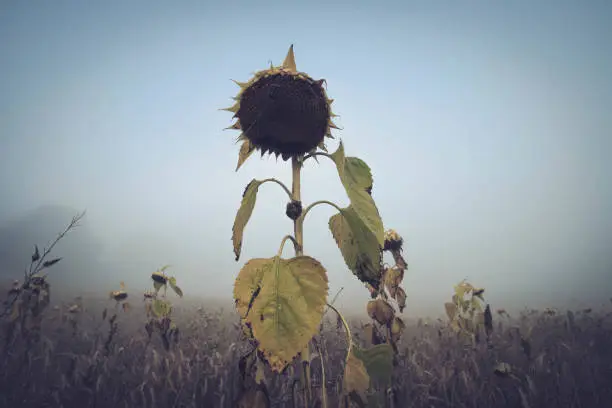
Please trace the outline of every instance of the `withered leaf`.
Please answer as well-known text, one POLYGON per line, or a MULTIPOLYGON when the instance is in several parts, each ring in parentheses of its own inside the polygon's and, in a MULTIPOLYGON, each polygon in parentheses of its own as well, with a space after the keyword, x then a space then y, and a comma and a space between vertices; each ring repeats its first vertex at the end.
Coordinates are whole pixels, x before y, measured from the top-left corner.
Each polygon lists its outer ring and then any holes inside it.
POLYGON ((57 258, 47 261, 46 260, 43 264, 43 268, 51 267, 52 266, 59 262, 62 258, 60 257, 61 258, 57 258))

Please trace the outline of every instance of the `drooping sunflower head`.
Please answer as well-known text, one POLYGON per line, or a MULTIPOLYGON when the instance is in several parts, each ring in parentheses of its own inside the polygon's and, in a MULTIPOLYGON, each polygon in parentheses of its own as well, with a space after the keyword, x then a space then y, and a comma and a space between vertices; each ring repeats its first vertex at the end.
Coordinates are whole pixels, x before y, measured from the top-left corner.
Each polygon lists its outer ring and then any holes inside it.
POLYGON ((120 290, 112 291, 109 293, 109 297, 114 300, 118 302, 125 300, 128 296, 127 292, 125 290, 125 285, 123 281, 121 281, 120 284, 120 290))
POLYGON ((118 302, 123 300, 127 299, 128 295, 125 291, 121 290, 116 290, 118 291, 111 291, 110 294, 110 298, 113 299, 118 302))
POLYGON ((397 251, 401 250, 403 243, 403 239, 400 234, 396 231, 392 229, 388 229, 384 234, 384 250, 397 251))
POLYGON ((282 66, 272 66, 268 69, 256 72, 251 80, 245 83, 236 82, 241 88, 235 99, 235 105, 224 110, 232 112, 237 120, 230 128, 243 131, 238 140, 243 142, 238 167, 255 150, 260 150, 262 155, 268 152, 280 156, 285 160, 314 151, 318 148, 325 150, 324 137, 332 137, 331 128, 337 128, 331 119, 335 116, 331 110, 332 100, 328 98, 324 87, 325 79, 315 80, 306 74, 297 71, 292 45, 282 66))
POLYGON ((164 285, 166 284, 168 279, 162 271, 157 271, 152 273, 151 277, 153 281, 161 284, 164 285))

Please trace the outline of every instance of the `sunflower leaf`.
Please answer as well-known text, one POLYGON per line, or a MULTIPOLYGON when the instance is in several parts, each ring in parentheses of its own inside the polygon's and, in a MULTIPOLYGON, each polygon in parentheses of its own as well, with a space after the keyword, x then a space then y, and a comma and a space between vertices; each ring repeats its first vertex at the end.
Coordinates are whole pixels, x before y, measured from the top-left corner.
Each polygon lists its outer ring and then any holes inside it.
POLYGON ((280 372, 306 347, 314 335, 318 333, 328 292, 328 280, 326 270, 316 259, 306 256, 301 256, 290 259, 274 258, 259 258, 248 261, 239 272, 234 288, 234 297, 237 309, 252 331, 253 336, 257 341, 259 349, 273 371, 280 372))
POLYGON ((258 189, 262 182, 258 180, 254 179, 247 185, 244 192, 240 207, 237 213, 232 230, 232 238, 236 262, 239 259, 240 255, 244 230, 252 214, 256 201, 258 189))
POLYGON ((364 283, 369 283, 377 288, 380 280, 380 265, 382 257, 379 245, 375 236, 367 227, 363 221, 358 215, 352 206, 342 209, 340 213, 333 215, 329 220, 329 227, 336 242, 342 254, 348 268, 364 283))
POLYGON ((342 141, 337 150, 330 155, 336 165, 340 179, 344 187, 351 202, 351 205, 367 227, 374 235, 380 246, 382 247, 384 243, 384 230, 383 223, 375 203, 367 189, 372 187, 372 176, 369 168, 362 160, 345 156, 342 141))

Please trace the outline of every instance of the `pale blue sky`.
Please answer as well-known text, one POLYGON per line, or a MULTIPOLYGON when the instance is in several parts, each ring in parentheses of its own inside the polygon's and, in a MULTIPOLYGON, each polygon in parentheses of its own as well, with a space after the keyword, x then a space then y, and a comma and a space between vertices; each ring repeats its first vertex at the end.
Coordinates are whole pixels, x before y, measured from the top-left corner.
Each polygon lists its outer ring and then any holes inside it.
MULTIPOLYGON (((273 256, 283 235, 290 231, 283 193, 271 184, 262 189, 251 223, 247 226, 240 263, 234 262, 230 230, 244 187, 250 179, 276 176, 289 184, 289 163, 254 156, 235 174, 238 149, 235 131, 221 131, 231 123, 231 114, 216 110, 229 105, 238 88, 229 79, 247 80, 252 72, 281 62, 293 42, 298 68, 317 79, 325 77, 342 130, 334 133, 344 141, 347 154, 361 157, 373 168, 374 195, 387 227, 394 227, 406 238, 408 312, 438 311, 455 283, 465 277, 488 289, 489 299, 497 306, 539 305, 576 299, 586 303, 612 296, 612 122, 610 111, 612 104, 612 3, 601 1, 502 1, 304 2, 298 6, 291 2, 13 1, 0 2, 0 218, 12 217, 38 205, 52 203, 88 209, 87 221, 107 243, 106 256, 123 260, 130 281, 144 289, 147 271, 171 262, 188 293, 231 298, 231 286, 238 270, 248 258, 273 256)), ((328 267, 332 294, 344 285, 343 306, 363 303, 368 295, 347 270, 326 226, 332 209, 318 207, 307 220, 304 248, 328 267)), ((309 164, 304 173, 304 202, 327 198, 344 205, 348 202, 331 163, 309 164)))

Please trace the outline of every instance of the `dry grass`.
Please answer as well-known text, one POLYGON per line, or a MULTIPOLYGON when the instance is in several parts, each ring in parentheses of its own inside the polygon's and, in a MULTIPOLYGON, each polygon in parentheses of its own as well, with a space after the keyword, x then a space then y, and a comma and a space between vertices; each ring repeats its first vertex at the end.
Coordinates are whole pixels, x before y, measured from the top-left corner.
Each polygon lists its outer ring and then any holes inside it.
MULTIPOLYGON (((157 337, 149 338, 144 327, 146 320, 144 309, 133 300, 133 309, 127 313, 117 312, 117 331, 109 343, 109 319, 114 313, 111 302, 85 300, 80 313, 68 313, 69 304, 48 308, 45 312, 40 332, 11 332, 5 323, 0 334, 0 406, 8 407, 231 407, 241 387, 238 362, 249 346, 240 341, 237 317, 232 312, 190 305, 176 310, 173 317, 180 330, 178 342, 167 352, 157 337), (102 319, 104 307, 110 307, 107 319, 102 319)), ((498 316, 491 342, 467 346, 445 329, 445 322, 409 324, 400 343, 400 355, 395 380, 395 407, 604 407, 612 400, 612 317, 594 311, 589 313, 579 312, 569 318, 566 314, 526 313, 515 320, 498 316), (499 362, 510 364, 511 373, 494 372, 499 362)), ((335 321, 325 324, 321 341, 326 351, 325 365, 330 407, 336 407, 345 348, 344 336, 336 327, 335 321)), ((273 407, 293 407, 292 391, 295 375, 290 372, 272 378, 269 385, 273 407)), ((320 392, 321 362, 317 358, 313 362, 314 387, 320 392)), ((353 322, 356 338, 363 336, 359 322, 353 322)))

